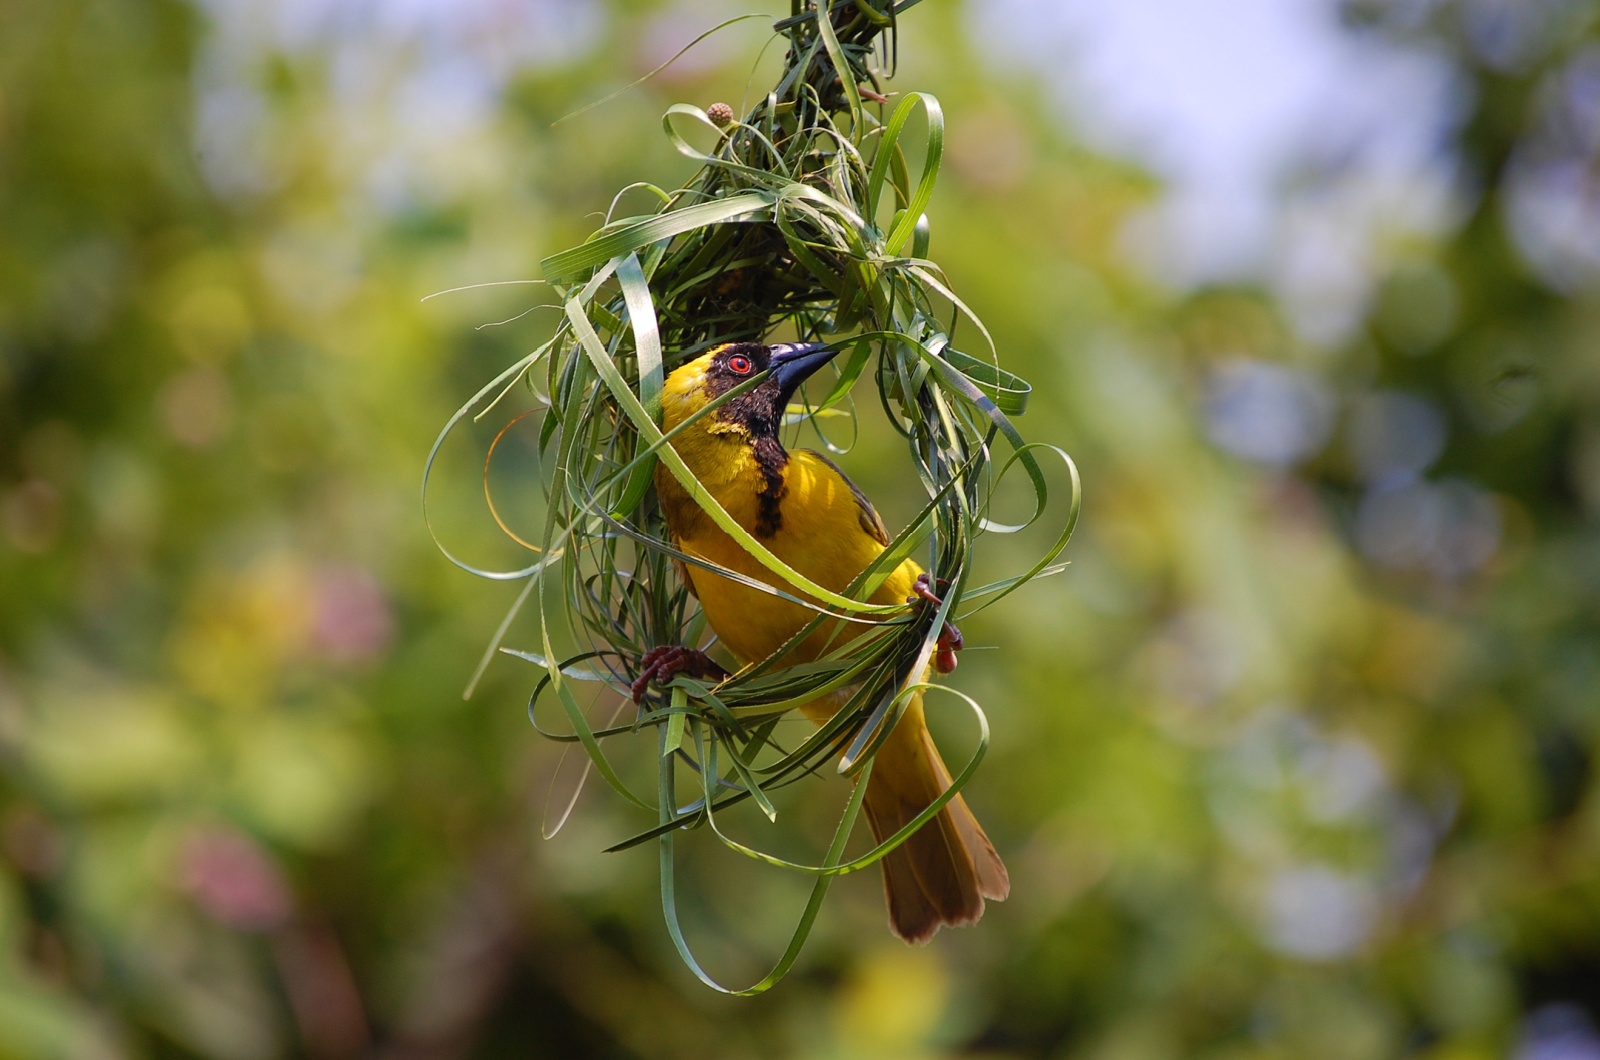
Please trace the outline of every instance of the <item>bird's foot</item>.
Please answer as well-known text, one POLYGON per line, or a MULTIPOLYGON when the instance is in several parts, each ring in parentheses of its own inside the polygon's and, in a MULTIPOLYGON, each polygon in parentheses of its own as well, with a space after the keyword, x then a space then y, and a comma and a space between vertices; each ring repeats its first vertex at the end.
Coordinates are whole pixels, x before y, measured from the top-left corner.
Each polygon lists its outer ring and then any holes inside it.
POLYGON ((667 684, 678 673, 688 673, 692 676, 718 679, 728 676, 727 671, 702 651, 679 645, 668 645, 651 648, 640 660, 640 674, 630 687, 632 698, 636 704, 641 702, 651 683, 667 684))
MULTIPOLYGON (((963 649, 964 639, 958 627, 946 621, 941 630, 937 641, 934 662, 935 667, 940 674, 950 673, 956 668, 958 661, 955 653, 963 649)), ((931 576, 926 572, 919 574, 912 588, 912 596, 908 597, 907 602, 914 604, 921 600, 937 605, 942 605, 942 598, 933 591, 931 576)), ((948 583, 941 580, 938 587, 941 591, 948 587, 948 583)))

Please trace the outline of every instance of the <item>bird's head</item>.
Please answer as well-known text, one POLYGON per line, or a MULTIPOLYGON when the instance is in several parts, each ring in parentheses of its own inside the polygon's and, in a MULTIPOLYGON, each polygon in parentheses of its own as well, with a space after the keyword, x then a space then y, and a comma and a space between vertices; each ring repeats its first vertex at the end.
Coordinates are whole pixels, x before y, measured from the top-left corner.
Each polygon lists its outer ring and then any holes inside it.
POLYGON ((662 396, 664 428, 670 430, 731 389, 764 372, 767 376, 750 390, 731 399, 703 420, 709 432, 739 432, 752 438, 777 437, 787 403, 804 380, 838 354, 838 348, 820 343, 767 345, 750 341, 716 346, 698 358, 677 368, 666 378, 662 396))

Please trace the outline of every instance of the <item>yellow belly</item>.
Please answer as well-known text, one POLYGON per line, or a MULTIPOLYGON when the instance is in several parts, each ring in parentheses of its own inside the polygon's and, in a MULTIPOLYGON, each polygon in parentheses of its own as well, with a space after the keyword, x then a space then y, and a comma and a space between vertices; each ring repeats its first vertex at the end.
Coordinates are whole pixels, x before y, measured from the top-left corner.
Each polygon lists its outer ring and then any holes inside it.
MULTIPOLYGON (((777 533, 761 540, 775 555, 805 577, 831 591, 842 592, 883 550, 883 545, 863 528, 857 499, 839 473, 815 455, 801 451, 792 454, 786 473, 786 491, 781 505, 782 521, 777 533)), ((710 570, 690 567, 689 574, 708 622, 721 641, 742 661, 755 662, 770 656, 815 616, 814 610, 737 583, 710 570)), ((707 521, 695 536, 679 536, 683 551, 796 595, 802 594, 759 563, 725 533, 707 521)), ((826 623, 784 659, 787 664, 811 661, 830 649, 851 639, 851 630, 835 632, 833 623, 826 623)), ((873 603, 904 603, 921 568, 908 559, 902 562, 871 597, 873 603)), ((718 496, 742 526, 753 531, 755 520, 753 506, 718 496)))

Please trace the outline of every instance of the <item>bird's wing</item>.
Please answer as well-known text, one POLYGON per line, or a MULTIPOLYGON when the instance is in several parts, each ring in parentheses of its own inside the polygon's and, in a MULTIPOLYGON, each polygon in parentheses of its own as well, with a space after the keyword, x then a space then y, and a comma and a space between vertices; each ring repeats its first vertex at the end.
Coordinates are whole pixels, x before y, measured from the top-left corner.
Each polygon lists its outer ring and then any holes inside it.
POLYGON ((800 452, 816 458, 833 470, 850 490, 857 504, 859 521, 863 529, 886 548, 890 543, 890 536, 884 523, 867 497, 840 468, 824 455, 814 450, 802 449, 800 452))

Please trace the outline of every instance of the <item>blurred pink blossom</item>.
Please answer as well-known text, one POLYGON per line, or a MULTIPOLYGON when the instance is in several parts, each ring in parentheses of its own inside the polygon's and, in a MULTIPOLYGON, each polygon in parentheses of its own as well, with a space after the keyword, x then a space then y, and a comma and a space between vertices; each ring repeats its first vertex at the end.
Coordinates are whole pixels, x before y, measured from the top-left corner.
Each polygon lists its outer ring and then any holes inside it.
POLYGON ((226 827, 204 827, 190 833, 180 854, 179 883, 208 916, 221 923, 243 931, 268 931, 283 926, 293 913, 293 900, 283 874, 272 856, 250 837, 226 827))
POLYGON ((394 631, 394 621, 388 597, 383 588, 368 571, 357 567, 330 567, 321 572, 316 583, 312 641, 314 650, 338 661, 361 662, 380 657, 390 645, 394 631))

